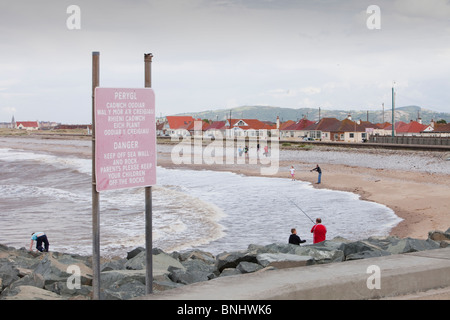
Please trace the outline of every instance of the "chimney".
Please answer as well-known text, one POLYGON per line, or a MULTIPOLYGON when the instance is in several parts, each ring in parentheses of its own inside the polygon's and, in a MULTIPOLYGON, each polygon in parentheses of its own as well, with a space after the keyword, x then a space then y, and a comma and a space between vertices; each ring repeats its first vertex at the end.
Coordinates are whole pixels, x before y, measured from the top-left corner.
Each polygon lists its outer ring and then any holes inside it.
POLYGON ((433 128, 435 128, 435 122, 433 118, 430 123, 430 126, 433 128))
POLYGON ((351 114, 348 114, 347 118, 348 120, 352 120, 352 118, 351 114))
POLYGON ((280 127, 280 121, 279 116, 277 116, 276 123, 276 128, 279 129, 280 127))

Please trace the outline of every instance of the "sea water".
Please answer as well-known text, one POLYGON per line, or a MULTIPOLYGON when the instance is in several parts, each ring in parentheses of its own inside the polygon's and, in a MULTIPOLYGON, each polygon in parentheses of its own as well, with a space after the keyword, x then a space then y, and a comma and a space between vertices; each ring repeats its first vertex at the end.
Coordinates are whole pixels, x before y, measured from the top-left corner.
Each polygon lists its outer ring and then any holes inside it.
MULTIPOLYGON (((281 178, 243 176, 235 173, 204 170, 185 170, 157 167, 157 185, 152 188, 152 198, 153 246, 168 252, 197 248, 214 253, 245 249, 251 244, 287 243, 291 228, 296 228, 300 237, 312 243, 311 228, 316 217, 320 217, 328 230, 327 239, 339 236, 352 240, 387 235, 392 228, 401 221, 390 208, 376 203, 360 200, 358 194, 314 188, 310 183, 281 178)), ((51 250, 88 255, 92 254, 92 209, 91 160, 3 148, 0 152, 0 217, 1 221, 0 243, 16 247, 29 247, 31 232, 45 231, 49 238, 51 250)), ((106 256, 123 256, 130 250, 145 243, 144 188, 133 188, 100 193, 100 223, 101 255, 106 256)))

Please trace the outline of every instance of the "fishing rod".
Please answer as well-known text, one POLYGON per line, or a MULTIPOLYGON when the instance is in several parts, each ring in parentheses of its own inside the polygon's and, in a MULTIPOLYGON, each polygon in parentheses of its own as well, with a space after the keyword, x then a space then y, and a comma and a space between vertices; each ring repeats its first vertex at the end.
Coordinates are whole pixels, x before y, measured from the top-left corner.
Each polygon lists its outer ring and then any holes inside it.
POLYGON ((308 214, 306 214, 304 210, 301 209, 303 208, 301 208, 292 200, 286 197, 289 201, 293 204, 308 218, 310 218, 308 219, 312 221, 310 222, 313 222, 314 225, 315 223, 308 214))

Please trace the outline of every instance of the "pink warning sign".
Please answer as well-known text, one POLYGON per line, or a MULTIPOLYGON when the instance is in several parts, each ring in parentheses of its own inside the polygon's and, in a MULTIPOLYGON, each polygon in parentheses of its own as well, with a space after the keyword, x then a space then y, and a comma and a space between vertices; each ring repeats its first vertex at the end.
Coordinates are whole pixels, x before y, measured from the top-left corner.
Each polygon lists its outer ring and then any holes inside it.
POLYGON ((156 132, 155 109, 155 98, 153 90, 149 88, 131 89, 109 88, 95 88, 95 134, 96 138, 95 149, 95 163, 96 191, 101 191, 137 187, 151 186, 156 184, 156 132))

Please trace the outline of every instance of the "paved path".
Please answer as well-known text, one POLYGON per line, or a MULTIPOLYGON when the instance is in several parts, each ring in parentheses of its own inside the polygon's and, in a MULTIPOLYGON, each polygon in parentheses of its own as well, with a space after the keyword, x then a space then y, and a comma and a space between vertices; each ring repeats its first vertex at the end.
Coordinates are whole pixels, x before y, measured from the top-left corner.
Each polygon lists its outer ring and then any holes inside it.
POLYGON ((146 300, 246 300, 339 299, 446 299, 450 298, 450 248, 441 249, 344 262, 295 268, 283 269, 220 278, 145 296, 140 298, 146 300))

